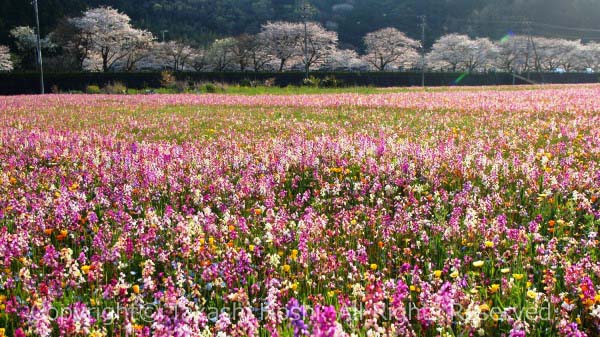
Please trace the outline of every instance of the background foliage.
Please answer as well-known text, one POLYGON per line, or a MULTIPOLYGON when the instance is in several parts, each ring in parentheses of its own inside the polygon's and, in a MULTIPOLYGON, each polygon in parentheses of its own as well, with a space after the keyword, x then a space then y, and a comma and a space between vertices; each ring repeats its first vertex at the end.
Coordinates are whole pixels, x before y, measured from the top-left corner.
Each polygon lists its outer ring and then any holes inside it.
MULTIPOLYGON (((600 0, 310 0, 317 11, 314 17, 328 28, 339 32, 341 47, 362 48, 361 38, 367 33, 383 27, 395 27, 415 38, 420 38, 419 15, 426 14, 428 25, 427 45, 443 34, 449 32, 467 33, 474 36, 502 37, 508 33, 527 33, 530 29, 533 34, 567 38, 582 38, 590 40, 600 40, 600 23, 600 0), (582 27, 580 31, 557 26, 582 27), (537 23, 530 25, 524 24, 528 19, 537 23)), ((110 5, 123 11, 132 17, 135 24, 152 31, 159 38, 162 30, 170 30, 166 35, 167 39, 184 39, 199 45, 208 43, 218 37, 258 32, 261 24, 269 20, 298 20, 297 0, 39 0, 43 34, 48 33, 64 16, 77 16, 85 9, 101 5, 110 5)), ((11 43, 8 32, 12 27, 20 25, 33 25, 33 11, 29 1, 19 0, 0 0, 0 44, 11 43)))

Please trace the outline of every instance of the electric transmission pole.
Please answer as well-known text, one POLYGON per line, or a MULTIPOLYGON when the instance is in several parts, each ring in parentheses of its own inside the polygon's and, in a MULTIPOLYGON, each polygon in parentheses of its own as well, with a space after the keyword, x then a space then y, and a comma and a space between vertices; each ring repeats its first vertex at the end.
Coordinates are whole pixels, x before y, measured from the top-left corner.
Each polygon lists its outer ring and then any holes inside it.
POLYGON ((37 49, 37 56, 38 64, 40 72, 40 88, 41 94, 45 94, 44 83, 43 66, 41 46, 41 42, 40 38, 41 34, 40 29, 39 18, 38 5, 37 0, 33 0, 34 9, 37 29, 37 35, 36 39, 37 49))
POLYGON ((425 70, 426 62, 425 53, 426 23, 426 15, 422 15, 421 17, 420 15, 421 21, 422 34, 421 39, 421 86, 425 88, 425 70))
POLYGON ((309 78, 308 53, 308 20, 310 16, 311 9, 310 5, 307 0, 303 1, 300 10, 302 10, 300 14, 303 21, 304 29, 304 54, 305 78, 307 79, 309 78))

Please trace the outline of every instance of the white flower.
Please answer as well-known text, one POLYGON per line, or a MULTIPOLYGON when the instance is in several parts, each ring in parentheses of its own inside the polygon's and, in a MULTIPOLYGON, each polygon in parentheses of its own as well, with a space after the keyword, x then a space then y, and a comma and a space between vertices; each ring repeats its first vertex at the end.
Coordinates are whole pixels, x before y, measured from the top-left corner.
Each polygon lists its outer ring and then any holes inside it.
POLYGON ((270 256, 269 254, 269 263, 274 267, 280 266, 279 265, 280 263, 280 259, 279 255, 275 254, 271 254, 270 256))
POLYGON ((591 311, 590 315, 593 317, 600 319, 600 305, 596 305, 592 311, 591 311))
POLYGON ((476 329, 480 328, 481 324, 481 310, 479 305, 473 302, 471 302, 465 313, 465 324, 467 324, 476 329))

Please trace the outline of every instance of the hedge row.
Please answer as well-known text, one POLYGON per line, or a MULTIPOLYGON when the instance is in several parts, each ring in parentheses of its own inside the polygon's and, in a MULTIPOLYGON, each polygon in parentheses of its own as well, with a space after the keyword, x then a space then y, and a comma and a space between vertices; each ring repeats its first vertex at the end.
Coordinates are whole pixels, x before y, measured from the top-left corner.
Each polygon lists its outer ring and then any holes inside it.
MULTIPOLYGON (((139 73, 53 73, 45 74, 45 86, 49 92, 53 87, 63 91, 83 91, 89 85, 95 85, 104 86, 111 83, 120 82, 130 88, 139 89, 160 87, 162 75, 158 72, 141 72, 139 73)), ((304 74, 299 72, 273 73, 233 72, 222 73, 208 72, 187 72, 174 74, 177 80, 193 82, 216 82, 230 84, 237 84, 250 82, 261 83, 271 80, 276 86, 299 85, 303 84, 304 74)), ((325 72, 315 72, 310 75, 320 78, 333 76, 345 86, 371 86, 382 87, 405 86, 421 86, 421 74, 414 72, 367 72, 359 73, 341 72, 337 73, 325 72)), ((459 73, 426 73, 426 86, 437 86, 460 85, 468 86, 481 85, 508 85, 513 84, 513 76, 509 73, 492 73, 463 75, 459 73)), ((39 75, 35 73, 16 73, 0 73, 0 95, 29 94, 39 92, 39 75)), ((538 83, 596 83, 600 81, 599 74, 573 73, 530 73, 530 79, 538 83)), ((527 84, 523 80, 515 79, 514 84, 527 84)))

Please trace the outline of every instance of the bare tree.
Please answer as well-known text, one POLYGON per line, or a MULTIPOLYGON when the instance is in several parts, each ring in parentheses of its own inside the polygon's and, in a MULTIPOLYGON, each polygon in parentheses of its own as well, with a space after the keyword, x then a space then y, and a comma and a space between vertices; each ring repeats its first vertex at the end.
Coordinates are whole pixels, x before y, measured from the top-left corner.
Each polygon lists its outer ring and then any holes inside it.
POLYGON ((378 71, 383 71, 391 67, 408 67, 412 66, 418 57, 418 50, 420 43, 410 38, 403 33, 394 28, 386 28, 367 34, 364 38, 364 43, 366 47, 366 54, 363 59, 378 71))

